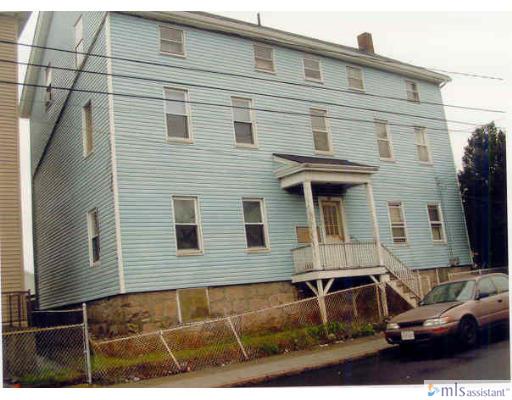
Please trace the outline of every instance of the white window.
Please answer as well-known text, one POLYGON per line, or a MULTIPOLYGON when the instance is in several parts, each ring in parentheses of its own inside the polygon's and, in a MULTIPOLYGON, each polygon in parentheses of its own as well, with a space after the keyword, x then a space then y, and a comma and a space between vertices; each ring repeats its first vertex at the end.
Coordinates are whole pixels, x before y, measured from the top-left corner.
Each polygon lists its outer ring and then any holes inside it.
POLYGON ((84 49, 83 26, 83 20, 81 15, 74 26, 75 36, 75 65, 77 69, 80 67, 82 62, 84 58, 84 49))
POLYGON ((418 90, 417 83, 411 81, 407 81, 405 82, 406 84, 407 100, 415 102, 419 102, 419 94, 418 90))
POLYGON ((167 136, 169 140, 178 141, 189 142, 191 141, 190 124, 190 115, 188 103, 188 93, 186 90, 167 88, 165 90, 165 107, 167 131, 167 136))
POLYGON ((270 47, 258 44, 254 44, 254 48, 255 66, 256 70, 268 72, 274 72, 274 51, 272 47, 270 47))
POLYGON ((322 81, 322 76, 320 60, 312 56, 308 55, 304 55, 303 61, 304 67, 304 75, 306 80, 322 81))
POLYGON ((195 197, 173 197, 173 203, 175 230, 177 253, 178 255, 189 254, 199 254, 202 250, 202 235, 200 223, 200 216, 198 203, 198 199, 195 197))
POLYGON ((268 231, 266 221, 265 211, 263 199, 242 199, 243 207, 243 213, 247 247, 249 250, 268 249, 268 231))
POLYGON ((235 136, 235 142, 237 145, 251 147, 256 146, 255 134, 253 121, 252 102, 250 99, 238 98, 233 97, 232 99, 234 128, 235 136))
POLYGON ((92 106, 91 101, 88 101, 82 110, 82 128, 84 151, 84 155, 85 157, 92 153, 94 145, 93 138, 93 127, 92 106))
POLYGON ((444 243, 446 239, 445 237, 445 233, 443 217, 440 205, 435 203, 427 204, 427 208, 430 225, 432 237, 433 242, 439 242, 444 243))
POLYGON ((431 157, 429 143, 426 131, 426 129, 422 127, 415 127, 416 143, 419 162, 431 163, 431 157))
POLYGON ((184 32, 178 29, 162 26, 160 28, 160 50, 162 53, 185 57, 184 32))
POLYGON ((388 122, 387 121, 379 120, 375 120, 375 124, 377 139, 378 149, 379 153, 379 157, 384 160, 393 160, 393 154, 388 122))
POLYGON ((310 116, 313 135, 314 145, 316 152, 323 153, 331 153, 332 151, 330 140, 330 136, 326 117, 328 113, 324 110, 316 109, 310 109, 310 116))
POLYGON ((401 202, 389 202, 388 205, 389 215, 391 227, 392 237, 394 243, 407 243, 406 227, 404 214, 403 210, 403 206, 401 202))
POLYGON ((360 68, 349 66, 346 67, 347 71, 348 85, 350 89, 363 90, 364 90, 363 73, 361 68, 360 68))
POLYGON ((52 83, 53 75, 52 71, 52 67, 50 63, 49 63, 46 68, 45 73, 45 84, 46 88, 45 97, 45 102, 46 108, 50 106, 53 100, 52 83))
POLYGON ((100 231, 99 227, 98 210, 94 209, 87 213, 88 240, 89 254, 90 265, 95 266, 99 264, 100 260, 100 231))

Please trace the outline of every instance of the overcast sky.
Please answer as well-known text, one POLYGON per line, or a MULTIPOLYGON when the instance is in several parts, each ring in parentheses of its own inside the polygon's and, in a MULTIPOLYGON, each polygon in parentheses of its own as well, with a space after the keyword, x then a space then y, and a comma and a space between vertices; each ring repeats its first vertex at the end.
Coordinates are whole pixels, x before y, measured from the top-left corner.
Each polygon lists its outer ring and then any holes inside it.
MULTIPOLYGON (((357 34, 367 31, 372 33, 375 51, 379 54, 423 67, 499 77, 506 81, 471 78, 449 73, 453 80, 442 89, 443 99, 446 104, 506 110, 506 115, 446 108, 447 119, 472 122, 478 125, 493 121, 509 130, 512 126, 510 115, 512 108, 512 68, 512 31, 510 27, 512 16, 511 12, 491 13, 480 12, 466 13, 456 12, 452 13, 412 12, 403 13, 391 12, 365 13, 345 12, 261 12, 261 20, 263 25, 342 44, 357 47, 357 34)), ((24 227, 25 233, 31 233, 30 204, 30 168, 28 123, 21 121, 21 150, 24 227)), ((451 132, 450 136, 455 163, 460 169, 463 150, 469 134, 451 132)), ((222 15, 256 23, 256 12, 216 12, 222 15)), ((33 270, 31 235, 27 234, 25 238, 25 269, 33 270)), ((35 15, 33 15, 20 39, 21 43, 31 43, 35 24, 35 15)), ((28 48, 20 47, 19 53, 21 61, 28 61, 28 48)), ((464 129, 470 131, 472 127, 448 123, 450 129, 464 129)), ((23 78, 23 69, 19 72, 23 78)))

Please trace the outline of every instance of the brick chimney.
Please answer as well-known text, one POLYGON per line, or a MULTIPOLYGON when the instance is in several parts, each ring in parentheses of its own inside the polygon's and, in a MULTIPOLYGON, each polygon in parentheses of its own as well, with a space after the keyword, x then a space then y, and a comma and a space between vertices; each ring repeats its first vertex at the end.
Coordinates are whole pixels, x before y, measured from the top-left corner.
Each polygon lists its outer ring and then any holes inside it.
POLYGON ((365 32, 357 36, 359 50, 363 51, 367 53, 374 54, 374 49, 372 37, 371 33, 365 32))

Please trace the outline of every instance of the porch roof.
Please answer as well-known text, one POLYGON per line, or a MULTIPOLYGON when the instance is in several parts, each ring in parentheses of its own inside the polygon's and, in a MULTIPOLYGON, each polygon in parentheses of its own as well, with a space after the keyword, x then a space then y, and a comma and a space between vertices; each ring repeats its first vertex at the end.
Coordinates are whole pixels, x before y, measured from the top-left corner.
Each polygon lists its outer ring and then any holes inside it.
POLYGON ((342 159, 285 154, 278 153, 274 153, 275 160, 287 165, 277 169, 274 173, 279 180, 283 189, 287 189, 307 181, 315 183, 354 184, 360 184, 369 183, 371 179, 371 175, 377 171, 378 167, 357 163, 342 159))

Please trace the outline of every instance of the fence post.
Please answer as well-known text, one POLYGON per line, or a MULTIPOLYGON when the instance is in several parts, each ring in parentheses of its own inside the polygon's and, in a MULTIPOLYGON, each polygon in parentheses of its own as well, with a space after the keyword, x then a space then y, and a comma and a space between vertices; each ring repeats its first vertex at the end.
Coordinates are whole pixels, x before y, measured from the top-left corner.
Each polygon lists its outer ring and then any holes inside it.
POLYGON ((83 329, 84 345, 85 365, 86 369, 87 381, 90 385, 92 382, 92 378, 91 361, 89 343, 88 325, 87 314, 86 303, 82 303, 82 307, 83 323, 82 322, 83 329))
POLYGON ((228 316, 227 319, 228 324, 230 327, 240 347, 245 359, 248 360, 249 358, 243 345, 236 331, 232 322, 231 317, 228 316))
POLYGON ((161 340, 164 345, 164 346, 178 369, 179 372, 181 370, 179 362, 178 362, 170 348, 165 340, 165 339, 163 336, 163 332, 164 331, 160 330, 159 335, 161 340))
POLYGON ((378 312, 379 322, 382 321, 382 313, 380 297, 380 291, 379 286, 377 283, 375 286, 375 295, 377 304, 377 308, 378 312))

